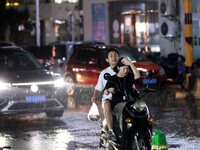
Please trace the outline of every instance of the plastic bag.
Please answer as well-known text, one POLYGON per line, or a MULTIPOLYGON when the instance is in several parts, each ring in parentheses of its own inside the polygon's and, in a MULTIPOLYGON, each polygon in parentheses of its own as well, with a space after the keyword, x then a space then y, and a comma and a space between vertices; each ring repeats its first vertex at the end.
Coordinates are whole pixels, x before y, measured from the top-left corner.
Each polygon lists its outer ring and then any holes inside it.
POLYGON ((98 121, 100 118, 100 116, 98 108, 96 104, 96 103, 93 102, 88 114, 88 120, 93 121, 98 121))

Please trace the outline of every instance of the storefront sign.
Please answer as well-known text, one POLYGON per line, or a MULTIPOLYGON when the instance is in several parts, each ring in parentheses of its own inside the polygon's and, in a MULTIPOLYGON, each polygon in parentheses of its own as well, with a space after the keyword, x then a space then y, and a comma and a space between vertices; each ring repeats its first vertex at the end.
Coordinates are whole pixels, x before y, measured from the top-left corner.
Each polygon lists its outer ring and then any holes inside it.
POLYGON ((106 20, 105 11, 105 4, 103 3, 99 3, 101 4, 92 4, 92 36, 93 40, 104 41, 106 41, 106 23, 105 18, 106 20))

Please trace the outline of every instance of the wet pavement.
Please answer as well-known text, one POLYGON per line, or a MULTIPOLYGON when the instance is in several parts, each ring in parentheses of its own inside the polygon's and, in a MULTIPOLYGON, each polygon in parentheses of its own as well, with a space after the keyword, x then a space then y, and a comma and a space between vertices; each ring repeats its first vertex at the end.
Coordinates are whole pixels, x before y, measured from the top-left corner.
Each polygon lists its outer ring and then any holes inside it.
MULTIPOLYGON (((68 104, 68 108, 65 112, 63 117, 59 118, 47 118, 45 114, 41 114, 21 116, 13 116, 9 115, 1 117, 0 130, 0 147, 5 146, 11 146, 13 150, 75 150, 95 150, 99 148, 100 121, 91 122, 87 118, 87 114, 91 105, 90 99, 92 91, 91 89, 78 90, 80 91, 73 97, 67 97, 68 104)), ((152 94, 145 98, 146 101, 154 120, 153 129, 154 132, 159 129, 165 133, 169 150, 184 150, 193 149, 198 150, 200 146, 200 100, 195 100, 189 96, 182 99, 176 97, 177 86, 168 86, 168 89, 163 90, 158 94, 152 94)), ((100 100, 99 99, 98 106, 102 118, 102 112, 100 100)))
MULTIPOLYGON (((200 100, 196 100, 186 92, 176 85, 169 85, 163 88, 158 94, 152 93, 145 98, 145 102, 146 101, 151 113, 154 120, 153 129, 154 133, 157 129, 161 130, 165 133, 169 150, 184 150, 193 149, 197 150, 200 146, 200 127, 199 129, 200 123, 200 100)), ((76 150, 89 150, 98 149, 99 143, 99 137, 100 131, 99 122, 91 122, 87 121, 87 114, 90 106, 90 102, 86 101, 82 101, 81 105, 76 104, 76 108, 79 108, 81 115, 79 114, 80 119, 85 120, 84 125, 84 130, 79 129, 80 126, 78 124, 78 128, 72 125, 73 130, 71 132, 75 138, 76 144, 76 150)), ((78 101, 82 98, 77 96, 76 100, 78 101)), ((99 102, 99 110, 101 110, 101 106, 99 102)), ((83 98, 90 99, 90 96, 83 98)))

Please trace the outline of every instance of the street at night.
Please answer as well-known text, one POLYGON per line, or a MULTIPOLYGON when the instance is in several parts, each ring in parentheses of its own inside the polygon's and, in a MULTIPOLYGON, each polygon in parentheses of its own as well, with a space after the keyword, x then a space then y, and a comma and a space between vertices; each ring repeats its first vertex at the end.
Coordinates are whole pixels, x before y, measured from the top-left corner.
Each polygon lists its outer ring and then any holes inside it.
POLYGON ((102 149, 117 150, 200 150, 200 18, 200 0, 75 0, 0 0, 0 7, 0 142, 0 150, 98 150, 102 149), (100 115, 96 118, 89 119, 88 114, 94 101, 97 105, 100 115), (104 113, 108 126, 103 125, 104 113), (104 106, 105 110, 101 107, 103 102, 104 106))

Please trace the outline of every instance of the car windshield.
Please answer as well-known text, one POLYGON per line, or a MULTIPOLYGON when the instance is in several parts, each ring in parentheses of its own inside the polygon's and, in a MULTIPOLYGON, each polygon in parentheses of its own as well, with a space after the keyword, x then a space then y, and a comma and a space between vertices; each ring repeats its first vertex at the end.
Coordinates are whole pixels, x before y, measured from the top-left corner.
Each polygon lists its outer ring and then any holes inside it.
POLYGON ((26 70, 41 69, 42 67, 32 55, 28 53, 20 52, 8 53, 10 52, 2 53, 1 51, 0 56, 0 70, 26 70))
POLYGON ((138 49, 130 46, 120 46, 118 47, 117 47, 121 57, 127 57, 132 61, 142 61, 147 60, 147 59, 143 53, 139 52, 138 53, 138 49))

